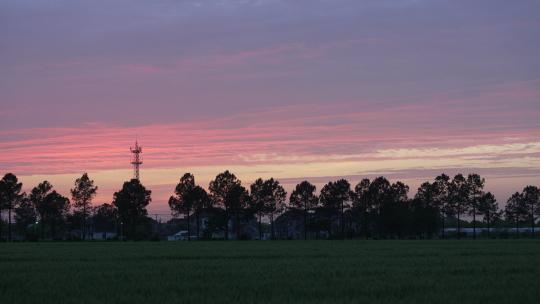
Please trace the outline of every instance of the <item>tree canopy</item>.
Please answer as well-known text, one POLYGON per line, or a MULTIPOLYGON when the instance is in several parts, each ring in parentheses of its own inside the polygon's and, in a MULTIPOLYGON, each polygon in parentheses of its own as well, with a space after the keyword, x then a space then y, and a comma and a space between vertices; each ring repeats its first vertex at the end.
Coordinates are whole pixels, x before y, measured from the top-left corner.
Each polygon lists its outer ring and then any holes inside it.
POLYGON ((12 221, 12 212, 23 197, 23 194, 21 194, 22 183, 20 183, 15 175, 11 173, 7 173, 0 181, 0 210, 4 209, 8 209, 8 240, 12 240, 12 231, 11 227, 12 221))
POLYGON ((87 232, 87 218, 89 217, 91 210, 91 204, 93 199, 97 193, 98 187, 94 185, 94 181, 89 178, 87 173, 84 173, 80 178, 76 179, 75 183, 74 188, 71 189, 72 201, 76 210, 79 212, 82 218, 82 238, 85 239, 87 232))
POLYGON ((147 214, 147 206, 151 201, 151 191, 146 189, 140 182, 138 179, 134 179, 124 183, 121 190, 114 193, 112 205, 117 209, 119 219, 122 226, 127 224, 128 230, 125 231, 125 236, 129 239, 134 239, 139 238, 140 234, 137 231, 137 225, 144 225, 147 214))
MULTIPOLYGON (((502 212, 494 195, 484 190, 486 180, 478 174, 457 174, 452 178, 444 174, 437 176, 434 180, 421 183, 413 198, 409 199, 409 186, 400 181, 391 182, 383 176, 371 180, 366 178, 359 181, 352 190, 349 181, 342 179, 325 183, 318 195, 316 185, 304 180, 295 186, 288 200, 285 188, 274 178, 257 178, 247 190, 231 171, 224 171, 216 176, 209 184, 209 193, 202 187, 196 184, 194 174, 186 173, 180 179, 168 201, 173 217, 182 216, 188 220, 178 219, 187 225, 189 238, 193 224, 197 227, 196 238, 201 237, 200 228, 202 215, 203 237, 212 237, 214 233, 229 238, 229 228, 234 229, 236 238, 242 238, 245 233, 253 238, 254 223, 259 225, 259 238, 263 239, 263 218, 269 226, 272 237, 300 238, 303 231, 304 238, 313 237, 348 237, 401 238, 408 237, 429 238, 434 236, 445 237, 445 227, 451 227, 449 234, 459 237, 470 231, 461 232, 461 227, 472 227, 472 235, 476 236, 477 227, 482 227, 481 233, 492 233, 492 227, 513 225, 518 235, 520 226, 532 227, 533 234, 540 211, 540 190, 535 186, 529 185, 509 198, 502 212)), ((39 233, 41 239, 72 237, 86 217, 91 218, 91 231, 115 231, 129 239, 140 239, 158 236, 157 228, 161 223, 148 217, 147 207, 151 201, 151 191, 146 189, 137 178, 126 182, 120 190, 114 194, 112 203, 95 207, 91 204, 98 188, 86 173, 76 180, 70 192, 73 200, 73 212, 70 200, 62 195, 47 181, 41 182, 27 194, 22 191, 22 185, 15 175, 7 173, 0 181, 0 201, 3 211, 9 210, 8 229, 16 228, 16 237, 37 238, 39 233), (11 211, 15 216, 13 225, 11 211)), ((11 240, 11 230, 7 236, 11 240)))

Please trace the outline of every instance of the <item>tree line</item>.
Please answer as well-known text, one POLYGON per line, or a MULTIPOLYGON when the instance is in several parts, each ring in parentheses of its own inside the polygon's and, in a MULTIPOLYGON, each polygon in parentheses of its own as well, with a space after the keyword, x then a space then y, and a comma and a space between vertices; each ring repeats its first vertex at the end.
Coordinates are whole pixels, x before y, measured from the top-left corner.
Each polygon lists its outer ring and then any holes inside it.
MULTIPOLYGON (((449 226, 457 228, 452 237, 461 237, 463 225, 472 228, 472 237, 477 238, 477 228, 481 226, 489 234, 494 226, 516 227, 516 232, 523 226, 534 228, 540 212, 540 189, 534 186, 526 186, 522 192, 516 192, 509 199, 502 210, 492 193, 484 191, 485 179, 477 174, 458 174, 453 177, 443 174, 421 184, 413 198, 409 196, 409 186, 399 181, 392 183, 383 176, 372 179, 363 179, 354 186, 344 179, 328 182, 318 192, 316 186, 308 181, 299 182, 289 195, 277 180, 259 178, 246 188, 232 172, 224 171, 216 176, 206 189, 196 184, 194 175, 188 172, 182 176, 168 201, 171 212, 175 218, 169 222, 181 220, 189 238, 211 238, 216 236, 228 239, 233 236, 237 239, 246 238, 246 227, 257 227, 259 240, 269 231, 270 238, 418 238, 449 237, 446 232, 449 226)), ((158 224, 149 217, 146 208, 151 201, 151 191, 146 189, 137 178, 125 182, 120 190, 114 193, 112 202, 93 207, 92 203, 98 189, 86 173, 76 180, 70 192, 71 199, 59 194, 48 181, 41 182, 28 193, 22 192, 22 185, 14 174, 8 173, 0 181, 0 211, 7 214, 7 224, 6 232, 0 231, 0 240, 5 233, 9 241, 13 239, 13 228, 26 239, 53 239, 77 236, 84 240, 89 238, 89 222, 103 230, 116 232, 121 239, 147 239, 156 237, 152 227, 158 224)))

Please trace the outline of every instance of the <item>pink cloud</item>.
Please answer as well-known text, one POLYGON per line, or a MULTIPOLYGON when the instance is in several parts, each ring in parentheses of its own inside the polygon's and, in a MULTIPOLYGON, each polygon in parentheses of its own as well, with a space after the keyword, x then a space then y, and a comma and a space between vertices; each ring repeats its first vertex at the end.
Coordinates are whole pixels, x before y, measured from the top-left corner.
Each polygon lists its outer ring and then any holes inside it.
POLYGON ((501 130, 488 126, 480 126, 475 132, 466 132, 460 127, 443 130, 426 127, 441 118, 436 113, 416 106, 404 106, 353 113, 342 112, 347 107, 333 106, 304 111, 303 107, 289 107, 253 113, 246 113, 214 120, 180 123, 147 125, 138 127, 126 127, 103 124, 91 124, 74 128, 59 128, 31 129, 0 132, 0 148, 3 152, 0 162, 8 170, 24 174, 78 172, 82 170, 120 169, 128 167, 129 147, 137 135, 145 148, 146 167, 162 168, 178 166, 228 165, 256 163, 287 163, 313 159, 324 161, 330 155, 342 155, 341 160, 354 159, 371 160, 375 152, 382 149, 419 148, 425 147, 456 148, 471 145, 508 143, 513 137, 522 141, 534 141, 540 137, 540 132, 535 130, 509 129, 501 130), (256 155, 279 155, 279 157, 260 157, 256 155), (329 114, 322 114, 327 109, 329 114))
MULTIPOLYGON (((529 123, 521 123, 517 118, 535 115, 535 110, 517 108, 504 100, 520 99, 523 106, 539 96, 534 83, 519 83, 500 87, 490 87, 470 97, 451 92, 428 97, 439 102, 426 104, 421 99, 416 102, 388 105, 383 102, 364 103, 361 107, 352 102, 338 102, 321 105, 296 105, 241 112, 237 114, 175 123, 142 125, 133 127, 101 123, 89 123, 74 127, 50 128, 35 128, 0 131, 0 165, 4 171, 11 171, 21 176, 40 174, 53 177, 65 173, 97 172, 105 170, 129 169, 129 148, 137 135, 144 148, 144 169, 163 169, 188 170, 211 166, 222 169, 242 166, 245 175, 252 166, 250 177, 269 167, 288 167, 281 172, 273 172, 286 182, 304 178, 322 181, 331 179, 324 172, 325 167, 340 168, 344 162, 355 163, 344 175, 356 178, 365 175, 393 172, 393 166, 398 164, 401 179, 411 172, 411 187, 416 187, 419 172, 467 171, 470 167, 479 172, 497 172, 498 180, 513 179, 517 182, 538 180, 537 172, 540 168, 540 130, 529 123), (301 172, 311 164, 322 170, 301 172), (524 175, 516 174, 529 167, 532 171, 524 175), (493 105, 498 110, 492 110, 488 103, 496 101, 493 105)), ((153 211, 166 212, 166 199, 170 194, 176 174, 171 178, 145 181, 154 191, 153 211)), ((122 174, 115 183, 107 182, 102 183, 98 202, 107 202, 126 176, 122 174)), ((59 189, 67 193, 72 182, 63 179, 59 189)), ((516 190, 523 185, 507 184, 503 196, 512 189, 516 190)), ((201 182, 205 186, 208 181, 206 176, 201 182)), ((339 170, 332 170, 331 174, 340 174, 339 170)))

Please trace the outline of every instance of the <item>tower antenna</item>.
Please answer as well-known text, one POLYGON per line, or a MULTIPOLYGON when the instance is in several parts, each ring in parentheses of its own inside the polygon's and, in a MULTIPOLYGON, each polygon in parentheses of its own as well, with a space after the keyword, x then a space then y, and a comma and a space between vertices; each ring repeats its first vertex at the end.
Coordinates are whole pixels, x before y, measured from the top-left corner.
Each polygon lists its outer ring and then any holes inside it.
POLYGON ((134 171, 134 179, 135 179, 139 180, 140 175, 139 174, 139 166, 143 164, 142 159, 140 155, 142 153, 142 149, 143 148, 138 145, 138 140, 136 139, 134 147, 130 147, 130 150, 132 154, 131 164, 133 165, 134 171))

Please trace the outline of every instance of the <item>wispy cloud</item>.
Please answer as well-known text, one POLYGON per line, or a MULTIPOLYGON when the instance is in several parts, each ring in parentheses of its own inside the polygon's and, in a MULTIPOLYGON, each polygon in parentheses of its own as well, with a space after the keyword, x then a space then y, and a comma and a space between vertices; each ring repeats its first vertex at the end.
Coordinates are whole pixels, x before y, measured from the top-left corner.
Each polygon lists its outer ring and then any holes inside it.
MULTIPOLYGON (((299 106, 277 107, 251 112, 245 111, 235 115, 189 121, 181 123, 153 124, 132 127, 98 123, 90 123, 83 126, 67 128, 40 128, 0 131, 0 148, 3 152, 0 162, 6 170, 17 171, 23 174, 78 172, 82 170, 120 169, 125 167, 129 156, 128 148, 137 135, 145 147, 146 166, 150 168, 163 168, 180 166, 282 164, 357 162, 386 163, 398 161, 411 167, 432 162, 437 163, 444 159, 450 159, 455 163, 461 162, 462 166, 475 165, 505 165, 515 166, 517 162, 534 161, 540 151, 540 132, 529 123, 525 125, 513 121, 514 113, 506 120, 502 111, 484 111, 475 98, 467 100, 463 98, 453 99, 446 98, 440 105, 428 105, 418 104, 368 107, 363 111, 351 111, 351 104, 343 103, 315 106, 299 106)), ((498 94, 488 93, 486 99, 498 94)))
POLYGON ((232 169, 247 181, 259 175, 288 179, 314 178, 320 181, 339 176, 356 177, 380 173, 403 177, 435 172, 472 169, 493 174, 512 187, 538 180, 540 129, 540 86, 538 1, 491 1, 486 11, 486 1, 374 1, 370 0, 302 1, 275 0, 155 1, 32 1, 0 0, 0 141, 0 172, 12 171, 31 183, 48 177, 65 190, 80 172, 89 171, 101 185, 100 200, 108 199, 119 181, 129 177, 129 147, 137 135, 144 146, 144 181, 156 189, 157 200, 167 196, 162 190, 175 183, 181 171, 193 171, 204 184, 221 169, 232 169))

